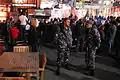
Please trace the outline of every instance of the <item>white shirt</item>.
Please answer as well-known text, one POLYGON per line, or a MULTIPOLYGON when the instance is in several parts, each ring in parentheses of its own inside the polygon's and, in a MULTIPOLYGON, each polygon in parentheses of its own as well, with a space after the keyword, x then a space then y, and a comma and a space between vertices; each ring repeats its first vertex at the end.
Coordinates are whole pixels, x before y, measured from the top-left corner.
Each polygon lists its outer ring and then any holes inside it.
POLYGON ((20 16, 19 17, 20 22, 21 20, 21 25, 27 25, 28 18, 26 16, 22 15, 20 16))

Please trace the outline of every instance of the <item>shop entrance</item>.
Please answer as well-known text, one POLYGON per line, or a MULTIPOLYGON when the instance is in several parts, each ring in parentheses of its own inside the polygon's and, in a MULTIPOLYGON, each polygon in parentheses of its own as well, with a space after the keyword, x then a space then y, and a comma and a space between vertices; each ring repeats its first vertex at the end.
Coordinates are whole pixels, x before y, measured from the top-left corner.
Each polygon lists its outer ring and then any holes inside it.
POLYGON ((23 12, 27 14, 28 14, 28 9, 24 8, 18 8, 18 12, 20 13, 23 12))

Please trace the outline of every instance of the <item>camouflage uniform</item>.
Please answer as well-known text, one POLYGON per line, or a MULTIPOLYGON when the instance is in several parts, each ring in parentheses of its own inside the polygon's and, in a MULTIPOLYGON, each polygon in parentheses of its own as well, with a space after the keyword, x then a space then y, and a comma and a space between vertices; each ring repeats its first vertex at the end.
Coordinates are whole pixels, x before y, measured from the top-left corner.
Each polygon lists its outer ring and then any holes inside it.
POLYGON ((59 66, 60 68, 61 64, 65 64, 64 65, 68 63, 69 59, 68 61, 68 57, 70 53, 70 48, 72 45, 72 33, 69 27, 63 29, 63 31, 61 31, 59 27, 58 28, 55 34, 55 38, 57 42, 57 66, 59 66))
POLYGON ((91 29, 88 29, 88 33, 86 37, 86 48, 87 50, 85 56, 85 61, 87 66, 91 71, 91 69, 94 70, 95 68, 95 55, 96 51, 100 46, 101 41, 100 36, 100 35, 97 29, 93 28, 89 28, 91 29))

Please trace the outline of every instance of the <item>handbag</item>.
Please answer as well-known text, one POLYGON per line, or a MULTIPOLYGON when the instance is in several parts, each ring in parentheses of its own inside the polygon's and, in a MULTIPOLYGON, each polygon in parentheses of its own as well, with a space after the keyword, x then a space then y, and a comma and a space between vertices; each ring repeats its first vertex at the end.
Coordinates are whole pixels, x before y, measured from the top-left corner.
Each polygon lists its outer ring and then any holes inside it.
POLYGON ((25 30, 30 30, 30 25, 28 23, 25 27, 25 30))

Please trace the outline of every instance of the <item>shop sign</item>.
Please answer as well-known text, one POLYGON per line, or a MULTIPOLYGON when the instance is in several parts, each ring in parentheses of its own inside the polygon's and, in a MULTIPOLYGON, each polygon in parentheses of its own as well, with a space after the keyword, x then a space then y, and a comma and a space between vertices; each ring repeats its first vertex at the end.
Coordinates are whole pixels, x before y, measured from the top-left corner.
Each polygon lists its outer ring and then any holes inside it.
POLYGON ((35 10, 35 15, 40 15, 47 16, 51 16, 51 10, 35 10))
POLYGON ((45 15, 44 12, 44 10, 35 10, 35 15, 45 15))
POLYGON ((27 3, 29 1, 27 0, 12 0, 13 3, 18 3, 16 4, 20 3, 18 4, 23 3, 27 3))
POLYGON ((7 17, 7 12, 0 12, 0 17, 7 17))

